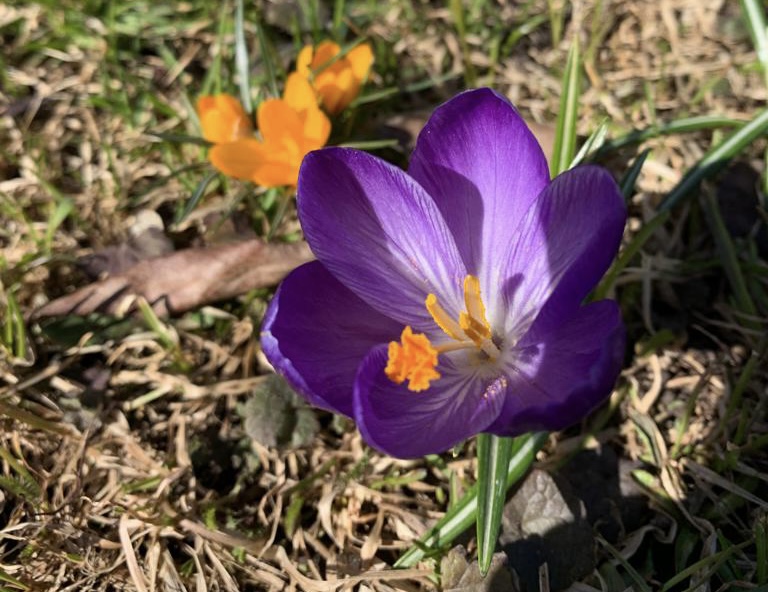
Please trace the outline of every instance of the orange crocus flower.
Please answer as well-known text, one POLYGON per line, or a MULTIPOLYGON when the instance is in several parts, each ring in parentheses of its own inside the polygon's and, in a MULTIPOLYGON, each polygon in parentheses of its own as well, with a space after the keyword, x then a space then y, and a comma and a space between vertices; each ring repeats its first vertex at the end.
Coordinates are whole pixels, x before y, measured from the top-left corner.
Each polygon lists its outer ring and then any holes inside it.
POLYGON ((230 142, 250 135, 252 131, 252 126, 248 116, 241 104, 236 98, 228 94, 223 93, 215 95, 198 97, 197 110, 204 138, 210 142, 215 143, 230 142))
POLYGON ((355 47, 345 55, 328 64, 334 58, 340 53, 341 49, 338 44, 327 40, 320 43, 317 47, 305 46, 298 55, 296 69, 298 73, 310 80, 324 109, 332 115, 338 114, 355 99, 368 75, 374 59, 371 47, 367 44, 361 44, 355 47))
POLYGON ((327 117, 319 108, 316 97, 308 81, 297 73, 293 73, 287 79, 283 99, 267 99, 259 105, 257 112, 257 123, 261 138, 247 137, 216 145, 209 151, 209 159, 218 170, 231 177, 247 180, 266 187, 272 187, 284 185, 297 186, 299 166, 307 153, 325 145, 330 134, 331 124, 327 117))

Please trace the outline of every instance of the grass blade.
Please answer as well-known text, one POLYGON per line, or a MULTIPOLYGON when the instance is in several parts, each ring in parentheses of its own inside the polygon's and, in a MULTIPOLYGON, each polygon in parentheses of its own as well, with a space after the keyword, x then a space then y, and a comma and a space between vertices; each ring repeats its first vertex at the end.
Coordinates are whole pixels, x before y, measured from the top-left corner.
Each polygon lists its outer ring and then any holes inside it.
MULTIPOLYGON (((0 582, 4 582, 14 587, 13 590, 19 590, 26 591, 31 590, 30 586, 26 585, 21 581, 15 578, 1 569, 0 570, 0 582)), ((4 590, 11 590, 11 588, 4 588, 4 590)))
POLYGON ((715 195, 711 192, 705 192, 702 203, 704 212, 720 256, 723 267, 732 289, 739 309, 745 314, 753 317, 757 315, 757 310, 749 292, 746 283, 733 242, 722 218, 715 195))
POLYGON ((382 140, 356 141, 342 142, 339 146, 361 150, 375 150, 389 148, 397 148, 400 142, 396 139, 384 139, 382 140))
POLYGON ((212 145, 212 144, 200 136, 194 136, 186 134, 176 133, 148 132, 148 135, 150 135, 166 142, 177 144, 190 144, 208 147, 212 145))
POLYGON ((62 197, 56 201, 56 204, 50 213, 46 227, 46 231, 44 239, 43 249, 46 254, 51 252, 54 235, 61 224, 67 219, 74 208, 74 202, 67 198, 62 197))
POLYGON ((597 535, 596 539, 613 557, 626 571, 629 577, 635 585, 629 589, 636 590, 640 592, 653 592, 647 584, 644 579, 629 563, 622 555, 622 554, 605 540, 601 536, 597 535))
MULTIPOLYGON (((741 0, 742 8, 761 67, 763 71, 764 81, 764 85, 768 90, 768 32, 764 15, 764 8, 758 0, 741 0)), ((763 177, 763 192, 768 194, 768 147, 764 153, 766 157, 764 166, 763 177)))
POLYGON ((762 516, 756 520, 755 524, 756 562, 756 584, 764 584, 768 583, 768 517, 762 516))
POLYGON ((480 433, 477 438, 478 452, 478 506, 476 523, 478 544, 478 561, 481 574, 485 576, 489 570, 501 523, 506 491, 506 476, 512 451, 513 439, 508 437, 501 437, 486 433, 480 433))
MULTIPOLYGON (((436 525, 424 534, 416 544, 398 559, 394 567, 403 568, 412 567, 421 560, 429 553, 449 544, 459 535, 469 528, 476 519, 478 504, 477 484, 467 491, 466 495, 439 520, 436 525)), ((511 458, 508 467, 506 477, 506 490, 515 483, 525 474, 535 458, 536 453, 546 442, 548 435, 545 431, 532 434, 528 434, 515 439, 511 458)))
POLYGON ((449 5, 456 29, 458 34, 464 68, 464 77, 466 86, 470 88, 476 86, 476 75, 473 63, 471 62, 469 45, 466 38, 466 25, 464 11, 465 10, 464 3, 460 0, 450 0, 449 5))
POLYGON ((595 291, 592 300, 599 300, 607 297, 607 295, 621 272, 638 252, 649 238, 653 235, 657 228, 663 224, 669 217, 669 212, 662 212, 643 225, 642 227, 611 267, 595 291))
POLYGON ((258 18, 254 20, 261 56, 264 66, 264 70, 266 74, 268 89, 271 97, 281 97, 280 93, 275 69, 269 49, 269 45, 264 28, 258 18))
POLYGON ((13 293, 6 291, 6 315, 4 331, 4 342, 9 352, 16 358, 20 360, 26 358, 27 352, 28 342, 24 317, 13 293))
POLYGON ((223 18, 219 20, 219 25, 216 38, 217 49, 214 53, 214 56, 211 65, 207 70, 200 89, 200 95, 218 94, 222 91, 221 84, 222 75, 221 71, 222 57, 224 53, 221 49, 225 42, 225 36, 227 32, 227 20, 223 18))
POLYGON ((566 170, 574 159, 576 142, 576 129, 579 99, 580 95, 580 75, 581 65, 578 38, 575 38, 570 48, 563 76, 562 93, 558 116, 551 168, 551 175, 554 177, 566 170))
POLYGON ((638 144, 662 136, 730 127, 742 127, 746 122, 742 120, 717 115, 707 116, 686 117, 666 123, 656 124, 640 130, 634 130, 624 135, 605 143, 600 150, 600 154, 619 149, 632 144, 638 144))
POLYGON ((768 109, 765 109, 745 125, 732 134, 716 146, 709 150, 670 193, 666 197, 660 206, 660 211, 669 210, 690 194, 693 189, 704 179, 712 175, 725 165, 728 161, 748 146, 756 139, 768 131, 768 109))
POLYGON ((764 9, 761 2, 757 0, 741 0, 742 8, 757 55, 759 61, 764 74, 766 87, 768 85, 768 32, 764 15, 764 9))
POLYGON ((183 222, 194 209, 202 198, 208 186, 214 178, 218 175, 218 171, 212 169, 200 182, 197 186, 194 192, 183 208, 178 214, 175 221, 177 225, 183 222))
POLYGON ((584 143, 568 167, 569 169, 574 167, 585 161, 587 157, 599 151, 600 147, 604 144, 608 129, 607 122, 603 121, 595 130, 584 143))
MULTIPOLYGON (((253 112, 253 106, 251 98, 249 73, 250 75, 250 70, 248 56, 248 52, 245 39, 244 20, 243 0, 236 0, 235 23, 235 56, 236 68, 238 75, 238 85, 242 104, 246 112, 250 114, 253 112)), ((266 64, 268 61, 264 55, 263 56, 266 64)))
POLYGON ((332 29, 334 36, 338 41, 344 38, 345 28, 344 24, 345 6, 345 0, 334 0, 332 24, 332 29))
POLYGON ((632 196, 634 194, 636 182, 642 169, 642 168, 650 153, 650 149, 646 149, 638 155, 632 165, 627 172, 620 183, 620 187, 625 200, 629 200, 632 196))
POLYGON ((358 96, 351 104, 351 108, 355 108, 361 105, 376 102, 391 97, 424 91, 451 81, 460 77, 455 73, 449 73, 432 78, 409 84, 402 88, 394 87, 387 88, 358 96))

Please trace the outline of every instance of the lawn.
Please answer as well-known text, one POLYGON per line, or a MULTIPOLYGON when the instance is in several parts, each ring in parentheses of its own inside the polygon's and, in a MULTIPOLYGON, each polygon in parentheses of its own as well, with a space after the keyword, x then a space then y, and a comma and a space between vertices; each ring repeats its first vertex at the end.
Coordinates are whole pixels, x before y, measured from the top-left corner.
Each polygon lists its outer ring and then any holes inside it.
POLYGON ((46 0, 0 5, 0 494, 0 591, 70 590, 465 591, 768 591, 768 36, 761 0, 576 1, 277 0, 242 3, 46 0), (367 444, 353 420, 309 406, 273 369, 262 348, 260 327, 280 279, 310 258, 291 184, 248 181, 221 173, 202 129, 198 97, 228 92, 250 110, 281 94, 304 46, 334 39, 345 53, 368 43, 374 64, 351 104, 333 115, 327 144, 356 147, 406 169, 419 132, 437 107, 467 88, 490 87, 513 102, 543 147, 553 173, 587 162, 605 166, 620 187, 629 214, 618 255, 590 297, 617 301, 628 334, 620 376, 602 406, 565 430, 519 438, 490 575, 479 577, 473 513, 465 523, 456 517, 477 489, 477 441, 473 438, 442 453, 401 461, 367 444))

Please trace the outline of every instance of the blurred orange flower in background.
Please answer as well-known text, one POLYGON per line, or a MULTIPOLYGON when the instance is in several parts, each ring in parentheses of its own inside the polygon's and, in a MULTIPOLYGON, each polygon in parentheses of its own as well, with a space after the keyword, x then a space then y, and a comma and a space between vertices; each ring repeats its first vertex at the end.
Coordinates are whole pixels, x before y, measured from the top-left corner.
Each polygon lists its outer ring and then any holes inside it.
POLYGON ((318 106, 316 95, 308 81, 296 72, 288 77, 282 99, 267 99, 258 106, 257 121, 261 139, 249 135, 236 137, 215 145, 209 152, 209 160, 221 172, 232 177, 250 181, 266 187, 274 187, 284 185, 296 186, 300 164, 306 154, 325 145, 330 134, 332 124, 318 106))
POLYGON ((234 141, 240 138, 249 136, 253 130, 249 117, 238 100, 230 94, 223 94, 200 96, 197 102, 197 111, 204 139, 213 143, 221 143, 234 141))
POLYGON ((367 78, 374 59, 372 50, 369 44, 361 44, 351 49, 348 53, 329 63, 341 53, 341 47, 335 43, 327 40, 320 43, 317 47, 305 46, 298 55, 296 67, 297 72, 310 81, 324 109, 332 115, 338 114, 356 98, 363 84, 367 78))

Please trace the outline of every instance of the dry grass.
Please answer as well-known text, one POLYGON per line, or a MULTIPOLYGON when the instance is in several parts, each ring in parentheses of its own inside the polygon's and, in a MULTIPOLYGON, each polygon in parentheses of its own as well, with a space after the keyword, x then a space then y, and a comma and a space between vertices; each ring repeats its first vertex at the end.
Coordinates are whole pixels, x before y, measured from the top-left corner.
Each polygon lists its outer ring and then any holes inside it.
MULTIPOLYGON (((236 187, 219 182, 183 225, 171 224, 204 172, 182 167, 204 160, 200 147, 157 141, 156 132, 195 133, 189 107, 222 51, 225 80, 232 49, 217 36, 219 14, 193 1, 176 14, 155 3, 121 7, 65 1, 0 7, 4 73, 0 75, 0 307, 4 336, 0 352, 0 590, 436 590, 433 561, 412 570, 390 570, 391 565, 473 480, 472 446, 459 454, 414 461, 391 460, 364 446, 351 423, 319 413, 322 428, 310 445, 292 449, 263 446, 247 438, 240 410, 269 370, 259 350, 257 328, 269 294, 262 291, 153 326, 150 319, 75 318, 41 325, 22 322, 32 309, 85 283, 73 259, 123 239, 141 208, 160 212, 176 245, 196 244, 210 236, 209 215, 243 214, 259 235, 268 227, 261 194, 240 197, 236 187)), ((623 306, 633 348, 609 409, 551 441, 539 459, 552 467, 582 448, 610 447, 634 465, 652 509, 647 527, 616 540, 621 561, 601 547, 599 572, 579 588, 615 590, 614 571, 633 584, 624 565, 630 563, 651 589, 659 588, 685 566, 692 571, 675 589, 724 589, 728 572, 747 589, 763 583, 754 539, 765 526, 767 458, 765 308, 750 320, 736 305, 700 205, 695 198, 676 209, 619 277, 612 291, 623 306)), ((569 39, 582 37, 587 81, 580 105, 579 132, 586 137, 605 119, 612 135, 687 116, 719 114, 746 120, 764 105, 768 96, 736 2, 680 0, 629 2, 596 0, 574 3, 563 22, 562 39, 554 45, 547 3, 467 2, 465 35, 457 35, 454 12, 422 2, 349 3, 350 21, 376 44, 378 62, 374 89, 449 79, 420 92, 404 92, 362 107, 357 120, 374 138, 380 122, 433 107, 472 77, 509 95, 531 121, 547 125, 555 119, 569 39), (531 28, 517 39, 509 33, 522 25, 531 28)), ((632 198, 627 243, 650 221, 659 202, 723 132, 719 130, 654 138, 646 143, 652 150, 632 198)), ((756 290, 765 290, 766 264, 748 237, 734 240, 756 290)), ((291 60, 291 33, 277 24, 269 28, 276 52, 291 60)), ((764 139, 741 155, 748 163, 760 163, 764 139)), ((610 164, 619 176, 634 150, 620 152, 610 164)), ((290 215, 277 234, 296 232, 290 215)))

